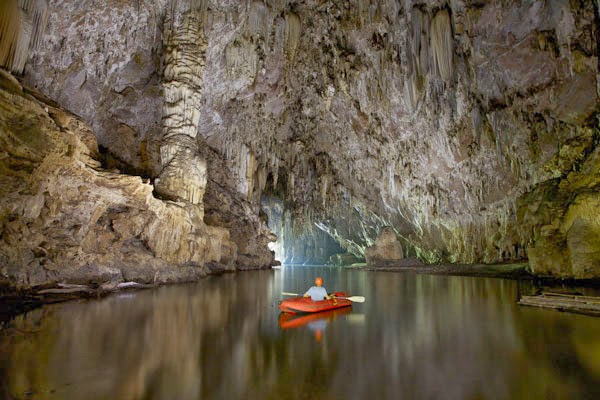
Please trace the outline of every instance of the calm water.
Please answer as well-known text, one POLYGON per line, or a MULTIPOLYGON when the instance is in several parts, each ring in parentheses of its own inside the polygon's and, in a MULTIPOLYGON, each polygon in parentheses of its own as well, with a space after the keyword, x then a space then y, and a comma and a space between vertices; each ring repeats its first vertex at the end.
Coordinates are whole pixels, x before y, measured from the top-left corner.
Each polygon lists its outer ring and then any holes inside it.
POLYGON ((329 399, 600 399, 600 319, 532 308, 523 308, 515 305, 520 283, 508 280, 369 272, 340 269, 296 267, 273 271, 250 272, 210 278, 196 284, 162 287, 152 290, 118 294, 96 301, 73 302, 43 307, 16 318, 0 332, 0 398, 19 399, 329 399), (324 277, 326 288, 365 296, 367 301, 339 314, 326 314, 322 320, 295 321, 298 327, 281 329, 277 305, 281 291, 303 292, 318 274, 324 277))

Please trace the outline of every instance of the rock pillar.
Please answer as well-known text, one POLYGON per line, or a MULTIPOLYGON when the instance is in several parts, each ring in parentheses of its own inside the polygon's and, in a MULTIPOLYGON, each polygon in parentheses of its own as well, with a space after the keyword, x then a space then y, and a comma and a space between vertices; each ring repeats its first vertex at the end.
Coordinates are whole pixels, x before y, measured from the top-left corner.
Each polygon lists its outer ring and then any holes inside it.
POLYGON ((169 11, 166 16, 164 38, 164 63, 163 80, 164 100, 162 124, 163 132, 163 139, 160 151, 162 170, 155 182, 156 191, 162 196, 175 200, 181 200, 201 206, 206 186, 207 174, 206 162, 199 154, 196 138, 200 114, 199 108, 202 96, 202 82, 204 70, 207 42, 202 29, 202 12, 193 6, 184 12, 169 11))

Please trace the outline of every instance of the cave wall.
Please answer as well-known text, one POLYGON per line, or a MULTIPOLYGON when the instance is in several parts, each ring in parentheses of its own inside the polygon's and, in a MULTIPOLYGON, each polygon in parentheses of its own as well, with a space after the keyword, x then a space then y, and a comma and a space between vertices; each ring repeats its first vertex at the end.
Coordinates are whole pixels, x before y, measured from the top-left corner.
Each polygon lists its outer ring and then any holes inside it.
MULTIPOLYGON (((317 219, 333 236, 360 255, 372 244, 383 226, 392 225, 407 247, 407 252, 430 262, 499 262, 525 259, 540 237, 534 230, 519 229, 517 200, 548 180, 565 178, 589 153, 590 147, 582 146, 572 153, 573 142, 586 142, 595 148, 597 102, 597 48, 592 4, 560 2, 453 2, 405 3, 360 1, 346 4, 309 2, 301 4, 251 3, 245 7, 220 7, 226 15, 244 14, 233 38, 225 44, 223 37, 209 45, 207 69, 216 84, 207 86, 213 91, 201 132, 237 165, 242 186, 285 192, 299 220, 317 219)), ((534 268, 538 273, 565 276, 591 277, 595 272, 577 273, 574 260, 560 269, 534 268)), ((227 17, 214 18, 220 32, 226 31, 227 17)))
MULTIPOLYGON (((89 86, 79 92, 65 83, 73 81, 72 71, 85 74, 94 71, 99 78, 119 78, 130 67, 127 62, 110 69, 110 54, 105 35, 115 34, 111 21, 129 27, 125 14, 116 19, 113 9, 107 9, 94 16, 87 15, 74 26, 102 42, 83 55, 92 57, 91 64, 103 62, 86 72, 79 59, 58 77, 58 73, 51 74, 50 87, 58 83, 62 90, 55 93, 57 101, 22 83, 4 69, 0 69, 0 142, 3 150, 0 167, 0 287, 29 289, 66 283, 82 284, 112 290, 125 281, 157 283, 195 280, 210 273, 271 267, 275 259, 266 245, 275 238, 253 206, 237 191, 222 157, 197 138, 198 104, 203 95, 196 83, 203 81, 201 63, 182 62, 181 56, 194 49, 199 57, 205 51, 201 42, 189 44, 186 38, 200 31, 198 25, 203 7, 195 3, 173 8, 160 18, 169 30, 161 39, 168 54, 158 70, 152 69, 151 76, 162 76, 159 86, 152 77, 145 83, 154 87, 155 98, 146 99, 143 91, 134 93, 144 111, 135 117, 145 124, 148 117, 161 119, 156 141, 154 162, 149 164, 159 175, 152 181, 130 173, 151 172, 136 158, 153 132, 136 135, 132 127, 126 131, 110 132, 111 126, 102 126, 102 118, 115 119, 115 123, 123 122, 124 115, 97 105, 120 102, 114 99, 123 93, 114 91, 114 81, 91 80, 89 86), (107 130, 96 133, 83 117, 75 115, 64 107, 72 108, 107 130), (99 138, 106 140, 107 150, 116 158, 111 163, 98 145, 99 138), (155 116, 153 107, 144 107, 144 100, 157 101, 162 112, 155 116), (117 140, 114 147, 110 135, 126 136, 127 143, 117 140), (119 157, 119 151, 132 157, 119 157), (127 171, 114 168, 115 164, 127 171)), ((1 47, 10 49, 1 66, 15 73, 21 72, 17 50, 27 53, 36 46, 35 23, 46 26, 43 18, 31 19, 33 3, 55 16, 60 2, 16 0, 5 4, 17 10, 15 27, 7 27, 3 16, 0 26, 1 47), (24 41, 32 46, 19 50, 24 41)), ((56 58, 74 56, 69 47, 56 58)), ((134 70, 132 82, 148 71, 134 70)), ((34 75, 26 73, 32 85, 39 87, 34 75)), ((60 39, 60 47, 68 41, 60 39)))
MULTIPOLYGON (((566 277, 591 277, 600 274, 596 266, 577 270, 578 256, 564 257, 560 267, 538 263, 544 248, 591 256, 585 265, 598 265, 597 252, 580 250, 597 232, 593 221, 572 238, 566 233, 582 222, 565 222, 560 238, 544 227, 558 224, 582 189, 560 183, 593 162, 598 136, 598 4, 594 1, 416 1, 362 0, 339 2, 269 0, 265 1, 200 1, 202 34, 207 46, 203 51, 202 99, 198 103, 198 136, 223 156, 232 169, 235 188, 257 207, 264 191, 283 196, 297 224, 317 224, 354 254, 362 257, 384 226, 392 226, 408 254, 429 262, 501 262, 530 258, 536 272, 566 277), (550 185, 566 189, 565 201, 553 203, 548 198, 532 199, 550 185), (557 204, 546 214, 521 209, 526 203, 557 204)), ((101 143, 126 164, 156 176, 160 173, 162 67, 164 23, 168 4, 179 8, 185 1, 104 2, 51 0, 47 30, 48 44, 36 51, 25 69, 25 80, 92 122, 101 143)), ((599 188, 592 179, 584 188, 594 194, 599 188)))
POLYGON ((21 86, 13 77, 0 69, 0 141, 3 151, 0 166, 2 184, 0 188, 0 285, 24 289, 67 282, 81 284, 111 285, 126 281, 149 283, 194 280, 207 274, 206 262, 221 262, 221 254, 228 255, 228 241, 213 239, 223 234, 224 228, 208 227, 202 222, 201 208, 160 201, 153 196, 153 186, 138 177, 102 170, 95 134, 87 124, 52 101, 21 86))
MULTIPOLYGON (((527 259, 529 250, 541 239, 536 230, 520 229, 517 217, 519 199, 547 181, 565 178, 596 147, 598 99, 594 7, 591 2, 427 2, 358 1, 345 3, 334 2, 211 4, 212 20, 207 26, 209 41, 205 76, 208 95, 200 130, 209 143, 222 151, 237 167, 241 190, 256 198, 264 189, 284 193, 298 219, 311 223, 314 219, 344 245, 360 256, 374 241, 383 226, 392 225, 410 253, 428 262, 497 262, 527 259)), ((594 272, 575 273, 575 259, 560 268, 535 268, 539 273, 583 277, 593 276, 594 272)), ((546 222, 534 222, 540 229, 546 222)))
POLYGON ((110 290, 121 282, 132 281, 149 284, 195 280, 214 272, 269 268, 275 260, 266 245, 275 238, 254 210, 253 206, 239 194, 226 174, 227 169, 221 157, 205 145, 199 153, 207 166, 204 186, 195 188, 202 198, 203 204, 158 198, 150 180, 102 168, 96 136, 89 125, 41 94, 21 85, 12 75, 0 69, 0 142, 2 149, 0 166, 0 285, 20 289, 28 289, 65 283, 91 285, 110 290))
POLYGON ((167 0, 129 2, 112 0, 101 2, 90 0, 49 0, 48 5, 48 19, 42 45, 30 53, 23 77, 25 84, 41 91, 55 100, 64 107, 85 119, 97 135, 99 145, 109 153, 110 165, 126 172, 155 176, 160 172, 159 148, 162 137, 162 110, 161 61, 163 54, 163 33, 167 0))

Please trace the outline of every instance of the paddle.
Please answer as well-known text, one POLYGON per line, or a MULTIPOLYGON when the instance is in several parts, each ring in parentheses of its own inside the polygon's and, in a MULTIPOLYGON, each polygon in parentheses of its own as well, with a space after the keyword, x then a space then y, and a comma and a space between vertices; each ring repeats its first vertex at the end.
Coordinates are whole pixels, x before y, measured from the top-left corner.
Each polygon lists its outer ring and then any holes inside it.
MULTIPOLYGON (((339 298, 346 299, 352 302, 362 303, 365 302, 365 297, 361 296, 354 296, 346 297, 336 296, 334 297, 339 298)), ((283 292, 280 294, 284 295, 291 296, 300 296, 300 295, 296 293, 283 292)))

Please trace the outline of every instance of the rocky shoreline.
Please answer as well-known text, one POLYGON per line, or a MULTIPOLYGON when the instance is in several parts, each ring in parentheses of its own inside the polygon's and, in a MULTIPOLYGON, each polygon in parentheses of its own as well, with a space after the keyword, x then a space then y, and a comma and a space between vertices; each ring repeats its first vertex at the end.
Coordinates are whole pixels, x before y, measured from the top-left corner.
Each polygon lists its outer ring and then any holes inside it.
POLYGON ((182 278, 168 282, 144 283, 131 281, 127 282, 113 282, 78 284, 60 283, 25 289, 18 289, 5 282, 0 282, 0 324, 7 321, 20 314, 44 305, 69 301, 98 299, 116 293, 143 290, 169 284, 182 284, 195 282, 205 277, 221 275, 225 273, 236 273, 216 265, 206 269, 202 275, 186 279, 182 278))
POLYGON ((401 262, 394 264, 365 266, 365 270, 372 271, 401 272, 414 272, 420 274, 447 275, 486 277, 513 279, 536 279, 536 277, 529 272, 527 263, 515 264, 494 264, 490 265, 484 264, 474 264, 470 265, 464 264, 448 264, 426 265, 414 260, 407 260, 410 262, 401 262))
POLYGON ((370 271, 392 272, 401 273, 410 273, 434 275, 459 276, 508 279, 514 280, 531 281, 537 287, 560 287, 564 288, 568 291, 574 288, 587 288, 596 289, 600 288, 600 279, 567 279, 554 276, 531 274, 528 263, 508 264, 444 264, 430 265, 410 263, 398 263, 394 265, 365 266, 363 270, 370 271))

